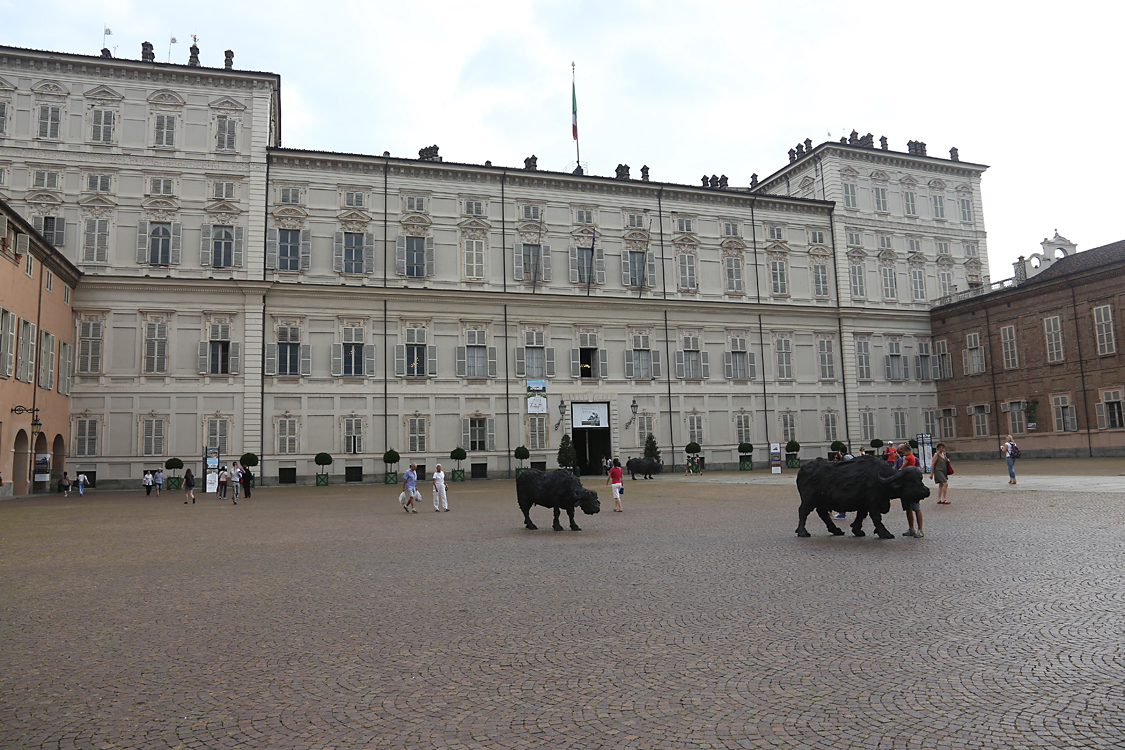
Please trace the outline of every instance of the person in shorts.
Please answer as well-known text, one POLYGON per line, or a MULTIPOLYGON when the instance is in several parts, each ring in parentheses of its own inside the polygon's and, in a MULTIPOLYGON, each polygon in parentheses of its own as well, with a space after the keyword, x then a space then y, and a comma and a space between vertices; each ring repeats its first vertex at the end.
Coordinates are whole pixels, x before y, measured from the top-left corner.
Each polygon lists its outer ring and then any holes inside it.
POLYGON ((195 483, 195 478, 190 468, 188 468, 183 479, 183 487, 185 495, 185 499, 184 504, 188 504, 189 499, 193 505, 195 502, 195 497, 194 493, 195 483))
POLYGON ((68 497, 70 491, 71 485, 71 481, 68 476, 68 473, 64 471, 61 479, 60 480, 60 486, 64 494, 64 497, 68 497))
POLYGON ((623 474, 619 459, 614 459, 609 470, 606 484, 611 486, 615 505, 614 512, 623 512, 620 499, 623 487, 623 474))
POLYGON ((164 482, 164 474, 163 469, 158 467, 153 476, 153 486, 156 492, 157 497, 160 497, 164 482))
MULTIPOLYGON (((909 529, 903 536, 912 536, 916 538, 923 538, 923 520, 920 502, 915 501, 909 502, 903 498, 901 501, 902 509, 906 512, 909 529), (917 526, 915 531, 915 519, 917 526)), ((900 455, 904 464, 903 468, 910 467, 917 467, 917 460, 909 443, 905 443, 901 446, 900 455)))
POLYGON ((420 501, 421 497, 420 493, 417 489, 417 480, 416 463, 411 463, 409 468, 404 474, 403 489, 404 499, 403 508, 408 513, 418 513, 415 504, 415 499, 420 501))

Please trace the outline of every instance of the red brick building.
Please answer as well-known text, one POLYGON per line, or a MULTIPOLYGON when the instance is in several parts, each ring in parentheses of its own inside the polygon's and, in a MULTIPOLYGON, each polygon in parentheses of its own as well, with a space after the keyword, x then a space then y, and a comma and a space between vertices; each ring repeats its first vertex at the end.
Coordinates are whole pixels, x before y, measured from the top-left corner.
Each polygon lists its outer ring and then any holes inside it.
POLYGON ((976 291, 954 295, 951 301, 934 307, 931 313, 937 382, 939 410, 926 418, 935 436, 945 440, 952 453, 965 457, 999 457, 999 444, 1012 433, 1025 456, 1098 456, 1125 455, 1125 425, 1122 400, 1125 393, 1125 364, 1120 337, 1125 316, 1125 240, 1075 254, 1073 244, 1057 235, 1043 243, 1045 253, 1016 263, 1016 277, 976 291))

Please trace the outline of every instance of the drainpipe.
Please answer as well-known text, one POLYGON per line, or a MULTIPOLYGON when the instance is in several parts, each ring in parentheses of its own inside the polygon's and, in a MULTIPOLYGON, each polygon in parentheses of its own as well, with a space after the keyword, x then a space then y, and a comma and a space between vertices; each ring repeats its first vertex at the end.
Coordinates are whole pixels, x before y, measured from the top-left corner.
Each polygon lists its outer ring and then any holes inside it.
MULTIPOLYGON (((764 345, 764 336, 762 315, 757 313, 760 353, 762 354, 761 369, 761 383, 763 398, 762 406, 767 455, 769 451, 769 441, 768 398, 765 373, 765 367, 766 351, 764 345)), ((754 260, 756 299, 757 305, 761 304, 758 250, 756 236, 756 218, 755 213, 756 197, 751 196, 751 229, 752 249, 754 260)))
POLYGON ((1082 392, 1082 397, 1086 427, 1088 446, 1088 453, 1089 457, 1093 457, 1092 448, 1092 429, 1089 417, 1086 380, 1081 344, 1081 339, 1079 325, 1079 318, 1075 292, 1073 282, 1069 280, 1067 283, 1070 289, 1072 298, 1072 305, 1076 335, 1082 392))

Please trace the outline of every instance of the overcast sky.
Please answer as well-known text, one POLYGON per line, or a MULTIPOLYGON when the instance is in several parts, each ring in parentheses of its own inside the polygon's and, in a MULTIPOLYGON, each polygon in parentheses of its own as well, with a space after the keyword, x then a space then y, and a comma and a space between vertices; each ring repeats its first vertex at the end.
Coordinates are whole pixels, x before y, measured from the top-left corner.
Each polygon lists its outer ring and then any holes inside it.
POLYGON ((224 49, 234 49, 236 67, 282 75, 283 146, 414 157, 422 146, 437 144, 445 160, 517 166, 534 153, 541 169, 564 170, 576 160, 571 133, 571 61, 576 62, 581 156, 593 174, 612 175, 616 164, 649 165, 653 180, 698 184, 701 174, 727 174, 732 185, 746 186, 753 172, 763 178, 787 163, 787 150, 807 137, 818 143, 853 130, 889 137, 891 149, 905 151, 908 139, 927 142, 930 155, 946 156, 957 145, 963 160, 991 165, 982 180, 992 279, 1008 278, 1014 258, 1032 253, 1056 229, 1084 250, 1124 238, 1121 201, 1111 182, 1123 173, 1120 32, 1125 26, 1125 3, 1117 2, 733 2, 550 1, 534 2, 210 2, 161 3, 109 0, 100 3, 0 0, 0 44, 95 55, 101 47, 103 23, 114 32, 105 42, 118 57, 139 58, 142 40, 154 42, 158 61, 166 61, 172 34, 171 61, 186 63, 192 33, 198 35, 203 65, 222 66, 224 49))

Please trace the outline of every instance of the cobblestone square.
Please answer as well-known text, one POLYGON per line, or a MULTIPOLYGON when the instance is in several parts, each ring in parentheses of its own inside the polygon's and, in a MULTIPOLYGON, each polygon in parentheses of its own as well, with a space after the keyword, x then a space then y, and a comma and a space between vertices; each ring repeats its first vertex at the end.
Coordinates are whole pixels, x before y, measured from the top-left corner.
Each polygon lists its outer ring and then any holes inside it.
POLYGON ((0 502, 3 609, 0 672, 0 748, 1120 748, 1125 740, 1125 555, 1119 494, 1008 487, 999 472, 996 490, 951 488, 949 507, 925 501, 925 539, 904 538, 905 521, 895 502, 888 524, 897 539, 831 537, 812 515, 809 540, 795 537, 797 494, 792 484, 747 483, 739 473, 626 482, 625 513, 616 513, 599 477, 585 480, 603 499, 601 514, 576 517, 584 532, 552 532, 547 509, 531 511, 540 531, 525 531, 511 481, 457 483, 450 488, 450 513, 434 513, 427 494, 416 515, 403 513, 394 486, 264 488, 234 506, 206 495, 186 507, 181 493, 107 492, 0 502))

